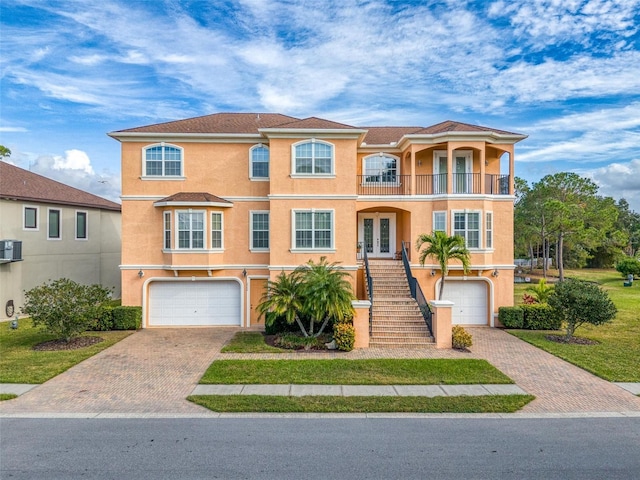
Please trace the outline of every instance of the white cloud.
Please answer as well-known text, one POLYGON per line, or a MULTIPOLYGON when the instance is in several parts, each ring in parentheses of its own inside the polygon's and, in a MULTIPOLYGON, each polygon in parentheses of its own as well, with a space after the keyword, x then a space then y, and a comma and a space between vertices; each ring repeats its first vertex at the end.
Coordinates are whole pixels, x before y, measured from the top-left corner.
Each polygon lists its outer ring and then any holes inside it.
POLYGON ((53 168, 57 170, 69 170, 80 171, 92 175, 94 174, 89 157, 84 151, 74 149, 65 151, 66 157, 57 156, 53 156, 54 163, 53 168))
POLYGON ((599 193, 606 196, 611 196, 617 199, 624 198, 628 201, 632 209, 640 213, 640 159, 634 159, 629 162, 623 163, 613 163, 603 167, 591 170, 585 170, 580 173, 590 178, 600 187, 599 193))
POLYGON ((26 128, 22 127, 1 126, 0 126, 0 132, 13 133, 23 133, 28 131, 26 128))

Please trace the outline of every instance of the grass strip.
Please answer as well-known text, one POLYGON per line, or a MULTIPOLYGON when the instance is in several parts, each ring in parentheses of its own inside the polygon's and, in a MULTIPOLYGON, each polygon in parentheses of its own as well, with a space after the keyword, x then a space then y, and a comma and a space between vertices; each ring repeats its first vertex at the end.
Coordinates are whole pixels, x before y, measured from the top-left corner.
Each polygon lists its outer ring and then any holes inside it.
POLYGON ((285 350, 268 345, 265 343, 264 336, 261 332, 237 332, 234 336, 221 350, 222 353, 284 353, 285 350))
POLYGON ((462 384, 508 384, 514 382, 486 361, 474 359, 384 359, 350 360, 341 359, 315 360, 217 360, 212 363, 200 381, 201 384, 292 384, 359 385, 424 385, 443 384, 447 385, 462 384))
POLYGON ((9 322, 0 325, 0 383, 13 383, 40 384, 67 370, 73 366, 118 342, 134 332, 128 331, 89 332, 85 335, 99 336, 105 341, 77 350, 49 351, 33 351, 32 346, 56 338, 32 326, 30 318, 19 319, 18 328, 14 330, 9 328, 9 322))
POLYGON ((436 397, 363 397, 311 396, 293 397, 281 396, 239 395, 219 396, 198 395, 187 397, 190 401, 216 412, 220 412, 313 413, 389 413, 393 412, 416 413, 511 413, 517 411, 536 397, 529 395, 507 395, 436 397))
POLYGON ((16 394, 2 393, 4 394, 0 394, 0 401, 10 400, 18 397, 17 396, 16 394))

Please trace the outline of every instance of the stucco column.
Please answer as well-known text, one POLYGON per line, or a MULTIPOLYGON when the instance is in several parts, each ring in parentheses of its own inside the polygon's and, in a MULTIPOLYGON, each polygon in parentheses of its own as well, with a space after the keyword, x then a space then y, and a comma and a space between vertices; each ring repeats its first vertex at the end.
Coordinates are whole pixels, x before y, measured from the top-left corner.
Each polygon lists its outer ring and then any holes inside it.
POLYGON ((486 192, 486 152, 485 148, 481 148, 479 157, 480 163, 480 194, 485 194, 486 192))
POLYGON ((411 174, 410 189, 410 194, 415 196, 416 192, 416 165, 415 152, 413 146, 411 148, 411 157, 410 163, 411 161, 410 170, 411 174))
POLYGON ((453 194, 453 155, 454 149, 450 143, 448 143, 447 146, 447 194, 453 194))
POLYGON ((446 300, 434 300, 429 302, 433 312, 432 321, 432 327, 437 349, 448 349, 452 348, 452 308, 454 304, 453 302, 446 300))
POLYGON ((514 196, 515 192, 515 182, 514 184, 515 169, 514 148, 512 147, 508 150, 509 154, 509 194, 514 196))
POLYGON ((355 341, 354 348, 369 348, 369 311, 371 304, 371 302, 367 300, 358 300, 356 301, 352 301, 352 305, 355 310, 353 321, 353 325, 355 330, 355 341))

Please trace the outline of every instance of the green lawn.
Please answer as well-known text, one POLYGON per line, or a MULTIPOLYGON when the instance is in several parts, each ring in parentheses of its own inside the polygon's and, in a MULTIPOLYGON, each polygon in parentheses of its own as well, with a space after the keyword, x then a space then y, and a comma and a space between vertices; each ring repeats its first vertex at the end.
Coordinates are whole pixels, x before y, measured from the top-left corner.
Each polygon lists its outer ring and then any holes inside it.
POLYGON ((16 396, 18 395, 13 394, 0 394, 0 401, 10 400, 18 397, 16 396))
POLYGON ((82 349, 65 351, 33 351, 32 346, 55 338, 53 336, 33 327, 30 319, 21 319, 16 330, 9 329, 10 322, 0 323, 0 383, 14 383, 37 384, 42 383, 59 374, 86 359, 116 343, 132 333, 132 331, 88 332, 84 335, 100 336, 104 341, 82 349))
POLYGON ((348 413, 396 412, 439 413, 511 413, 520 409, 535 398, 529 395, 508 395, 440 397, 356 397, 316 396, 291 397, 281 396, 249 396, 232 395, 228 396, 192 396, 187 398, 191 401, 215 412, 255 412, 348 413))
MULTIPOLYGON (((585 269, 567 271, 566 276, 597 282, 607 291, 619 311, 613 322, 598 327, 587 325, 580 327, 576 332, 576 336, 588 338, 600 342, 596 345, 567 345, 549 341, 544 338, 548 332, 517 330, 507 330, 512 334, 538 347, 570 362, 607 380, 621 382, 640 382, 640 282, 635 281, 633 287, 623 287, 623 278, 616 270, 585 269)), ((518 283, 515 287, 515 302, 520 303, 526 286, 518 283)))
POLYGON ((387 359, 353 360, 336 359, 330 360, 218 360, 212 363, 200 381, 201 384, 324 384, 329 385, 349 384, 354 385, 461 384, 497 384, 514 383, 508 377, 484 360, 468 359, 387 359))
POLYGON ((260 332, 237 332, 227 345, 224 346, 221 350, 222 353, 282 353, 287 351, 285 350, 268 345, 265 342, 264 335, 260 332))

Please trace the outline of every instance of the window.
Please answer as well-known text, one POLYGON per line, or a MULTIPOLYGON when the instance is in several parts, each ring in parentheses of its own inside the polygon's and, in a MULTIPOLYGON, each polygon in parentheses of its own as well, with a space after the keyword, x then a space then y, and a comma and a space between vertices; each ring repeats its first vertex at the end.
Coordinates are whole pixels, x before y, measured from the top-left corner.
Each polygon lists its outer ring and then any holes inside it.
POLYGON ((222 230, 223 226, 222 213, 218 212, 213 212, 211 215, 211 249, 221 249, 223 246, 222 230))
POLYGON ((182 174, 182 149, 178 147, 163 144, 149 147, 143 149, 144 167, 144 176, 171 177, 180 177, 182 174))
POLYGON ((459 235, 465 238, 466 246, 469 248, 480 248, 480 212, 453 212, 453 231, 454 235, 459 235))
POLYGON ((204 249, 204 212, 186 212, 177 212, 178 247, 180 249, 204 249))
POLYGON ((447 229, 446 228, 446 211, 437 211, 433 213, 433 231, 442 231, 446 233, 447 229))
POLYGON ((251 212, 250 228, 251 232, 250 233, 251 243, 250 248, 253 250, 269 250, 269 212, 251 212))
POLYGON ((330 144, 314 140, 294 145, 294 173, 300 175, 329 175, 333 174, 333 146, 330 144))
POLYGON ((367 157, 364 160, 364 183, 398 183, 398 159, 387 155, 379 154, 367 157))
POLYGON ((76 211, 76 240, 86 240, 88 237, 88 227, 87 223, 88 217, 86 211, 76 211))
POLYGON ((259 145, 252 147, 250 151, 250 178, 255 179, 269 179, 269 149, 261 144, 259 145))
POLYGON ((485 212, 485 245, 487 249, 493 249, 493 238, 492 234, 493 228, 493 216, 492 212, 485 212))
POLYGON ((171 249, 171 212, 163 212, 164 222, 164 249, 171 249))
POLYGON ((38 207, 28 207, 24 206, 24 223, 23 228, 27 230, 38 230, 38 207))
POLYGON ((295 232, 294 245, 296 249, 331 249, 333 246, 333 211, 294 211, 294 228, 295 232))
POLYGON ((61 211, 57 209, 48 209, 48 239, 61 239, 61 211))

